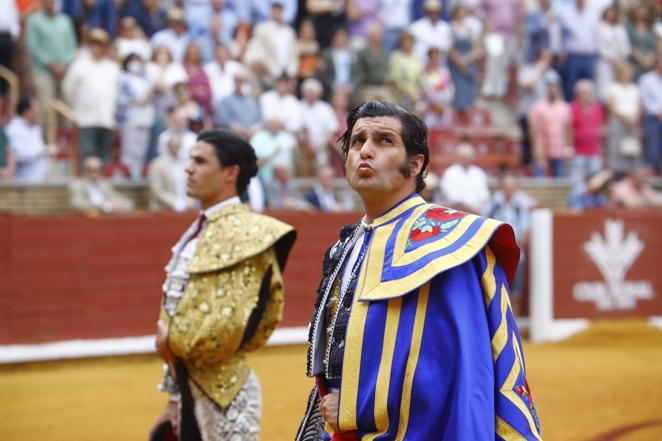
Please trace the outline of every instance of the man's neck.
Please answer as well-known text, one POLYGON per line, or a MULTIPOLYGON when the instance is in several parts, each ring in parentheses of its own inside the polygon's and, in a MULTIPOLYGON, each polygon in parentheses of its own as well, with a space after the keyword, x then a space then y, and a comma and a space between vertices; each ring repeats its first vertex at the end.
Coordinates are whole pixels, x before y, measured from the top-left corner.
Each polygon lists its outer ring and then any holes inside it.
POLYGON ((362 198, 365 208, 365 220, 367 224, 372 224, 376 218, 389 211, 409 196, 415 192, 413 190, 408 192, 404 191, 398 192, 388 197, 384 197, 383 195, 376 195, 373 197, 368 197, 362 194, 362 198))
POLYGON ((200 200, 201 206, 201 211, 205 211, 212 207, 230 199, 234 197, 239 196, 235 193, 224 193, 208 200, 200 200))

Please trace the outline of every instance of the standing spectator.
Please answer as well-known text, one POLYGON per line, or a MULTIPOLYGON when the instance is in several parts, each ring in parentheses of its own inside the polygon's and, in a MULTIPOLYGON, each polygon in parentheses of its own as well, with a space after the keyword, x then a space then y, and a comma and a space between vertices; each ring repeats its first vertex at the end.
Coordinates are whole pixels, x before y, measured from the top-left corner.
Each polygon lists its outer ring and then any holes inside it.
POLYGON ((319 65, 320 49, 319 43, 316 39, 316 31, 311 19, 305 19, 300 22, 298 36, 295 46, 298 58, 297 77, 300 81, 313 77, 316 73, 319 65))
POLYGON ((76 122, 79 128, 80 161, 92 155, 101 157, 104 162, 110 161, 112 156, 112 131, 115 126, 115 119, 119 86, 120 72, 116 64, 107 57, 108 43, 108 34, 101 29, 96 28, 90 31, 88 38, 90 57, 82 56, 77 58, 68 70, 62 84, 64 94, 75 113, 76 122))
POLYGON ((82 1, 78 0, 68 1, 64 0, 62 3, 62 11, 70 16, 74 22, 75 26, 81 33, 80 37, 86 34, 91 29, 96 28, 100 28, 106 31, 111 37, 115 36, 116 27, 118 16, 117 6, 115 0, 106 0, 82 1))
POLYGON ((71 180, 69 184, 70 205, 74 210, 92 215, 100 213, 106 213, 125 212, 133 209, 134 204, 131 200, 122 195, 114 189, 111 183, 103 179, 101 174, 102 162, 99 157, 89 156, 83 162, 83 177, 71 180))
POLYGON ((26 47, 31 59, 33 81, 37 97, 41 105, 41 112, 39 118, 41 126, 45 130, 48 111, 52 102, 59 94, 60 84, 69 64, 74 60, 77 46, 73 24, 69 16, 57 12, 55 8, 55 0, 42 0, 40 10, 28 16, 25 23, 26 34, 25 39, 26 47))
POLYGON ((120 86, 118 100, 118 119, 120 134, 121 161, 129 168, 132 179, 137 180, 142 177, 144 167, 146 163, 151 131, 155 117, 155 111, 153 101, 153 84, 148 77, 145 70, 145 64, 139 55, 131 54, 124 59, 122 65, 123 71, 120 78, 120 86))
POLYGON ((190 38, 187 32, 186 23, 184 19, 184 12, 178 8, 173 8, 168 11, 168 27, 157 32, 151 37, 150 42, 153 48, 163 45, 167 46, 173 56, 174 61, 181 62, 184 56, 187 47, 190 41, 190 38))
POLYGON ((637 80, 641 74, 653 68, 655 61, 656 39, 653 23, 655 19, 655 15, 652 9, 648 4, 642 2, 630 10, 629 22, 626 27, 632 50, 631 51, 629 60, 634 68, 634 76, 637 80))
POLYGON ((267 118, 265 128, 260 130, 250 138, 250 143, 254 150, 257 157, 259 169, 258 175, 264 185, 267 185, 273 181, 274 165, 280 163, 292 169, 294 165, 294 151, 297 146, 296 138, 284 129, 283 123, 279 118, 267 118))
POLYGON ((545 49, 541 49, 535 56, 534 62, 526 65, 519 69, 517 82, 519 94, 518 105, 518 115, 519 123, 522 133, 522 164, 529 166, 532 159, 532 150, 528 118, 528 113, 535 102, 545 99, 546 93, 546 85, 544 79, 545 73, 550 69, 551 59, 551 55, 549 51, 545 49))
MULTIPOLYGON (((12 59, 20 33, 20 21, 18 9, 15 0, 0 0, 0 11, 4 11, 0 16, 0 65, 12 70, 12 59)), ((7 88, 7 84, 5 80, 0 77, 0 97, 6 94, 7 88)))
POLYGON ((454 86, 455 92, 453 103, 453 108, 462 113, 474 107, 477 78, 477 69, 476 62, 481 56, 476 35, 474 35, 466 24, 465 18, 467 12, 465 7, 458 5, 453 11, 451 23, 451 27, 453 43, 449 53, 449 60, 448 64, 454 86))
POLYGON ((45 146, 42 129, 38 124, 38 117, 39 111, 37 103, 34 99, 23 98, 19 100, 16 110, 16 115, 5 128, 8 144, 11 149, 11 155, 15 160, 15 171, 14 178, 19 181, 28 182, 42 182, 46 179, 48 172, 48 156, 54 154, 57 149, 53 146, 45 146))
POLYGON ((610 6, 603 12, 602 19, 598 25, 597 30, 597 41, 599 57, 597 65, 596 77, 597 93, 597 98, 603 103, 606 99, 606 88, 614 81, 614 64, 626 61, 630 53, 630 44, 626 29, 618 20, 617 10, 615 6, 610 6))
POLYGON ((14 176, 16 165, 16 161, 4 128, 0 125, 0 181, 6 181, 11 180, 14 176))
POLYGON ((533 169, 534 176, 544 176, 547 169, 549 169, 553 177, 561 177, 565 175, 565 168, 564 164, 568 154, 567 150, 571 143, 571 115, 569 105, 563 100, 560 85, 560 79, 556 71, 548 70, 545 75, 545 81, 547 88, 547 97, 533 104, 528 114, 528 119, 534 160, 533 169))
POLYGON ((411 8, 412 0, 380 0, 380 11, 379 20, 382 24, 384 28, 384 49, 389 52, 395 50, 399 45, 400 34, 408 27, 411 21, 411 8))
POLYGON ((566 99, 570 101, 573 94, 575 82, 581 79, 589 79, 595 82, 595 68, 598 50, 596 37, 598 24, 601 12, 598 6, 585 0, 576 0, 562 10, 560 16, 563 38, 562 48, 565 58, 564 94, 566 99))
POLYGON ((275 79, 284 73, 290 76, 296 75, 298 64, 298 57, 295 49, 296 37, 294 30, 284 19, 282 3, 274 2, 271 8, 271 18, 259 24, 255 27, 253 36, 246 51, 245 58, 245 64, 250 67, 260 81, 262 86, 271 87, 275 79))
POLYGON ((425 0, 423 4, 424 17, 415 21, 410 25, 409 30, 415 40, 414 53, 421 62, 425 63, 427 59, 428 50, 433 47, 438 48, 445 56, 448 52, 452 42, 451 31, 448 23, 442 20, 440 15, 442 10, 442 5, 440 0, 425 0))
POLYGON ((323 50, 330 45, 332 36, 337 29, 346 26, 346 0, 305 0, 306 10, 313 21, 316 31, 317 38, 323 50))
POLYGON ((278 119, 287 131, 293 135, 297 135, 303 127, 303 120, 300 107, 299 102, 292 92, 292 78, 284 74, 277 79, 274 89, 263 93, 259 99, 260 108, 262 116, 265 121, 272 119, 278 119))
POLYGON ((203 67, 199 45, 190 42, 186 49, 182 63, 188 77, 188 82, 191 93, 191 97, 202 109, 204 118, 210 118, 213 113, 212 106, 212 92, 209 79, 203 67))
POLYGON ((252 88, 244 71, 241 70, 235 73, 234 79, 235 85, 233 94, 215 104, 215 121, 218 126, 232 130, 248 141, 262 126, 262 118, 257 100, 252 94, 252 88))
POLYGON ((640 77, 639 84, 641 98, 644 111, 644 126, 646 145, 646 158, 648 163, 658 174, 662 173, 662 53, 657 57, 656 68, 646 73, 640 77))
POLYGON ((516 48, 520 47, 520 43, 517 39, 520 32, 519 25, 521 20, 520 7, 520 0, 479 0, 477 7, 484 19, 486 24, 485 44, 486 48, 486 59, 484 79, 482 87, 482 94, 486 97, 502 98, 507 90, 509 75, 509 69, 519 52, 516 48))
POLYGON ((641 109, 639 88, 632 80, 632 68, 626 63, 616 64, 616 80, 608 86, 606 93, 607 105, 609 112, 607 135, 607 154, 610 168, 616 172, 621 173, 642 163, 642 153, 639 130, 641 119, 641 109))
POLYGON ((188 111, 184 108, 172 108, 167 119, 167 129, 162 132, 158 138, 158 154, 162 155, 166 153, 171 139, 178 138, 181 144, 179 151, 180 156, 188 161, 190 151, 195 147, 197 134, 190 129, 190 121, 188 117, 188 111))
POLYGON ((185 167, 190 159, 181 157, 182 141, 180 137, 174 136, 169 139, 166 151, 157 157, 149 164, 148 173, 148 181, 150 193, 149 204, 149 208, 156 211, 167 210, 172 210, 178 212, 193 208, 193 201, 186 194, 186 176, 185 167))
POLYGON ((571 169, 571 176, 574 181, 582 181, 586 178, 598 172, 602 167, 602 138, 604 122, 604 116, 602 106, 595 101, 593 83, 589 80, 579 80, 575 86, 575 99, 570 105, 572 117, 572 128, 574 152, 571 169))
POLYGON ((366 43, 365 47, 359 49, 353 63, 351 76, 353 83, 353 89, 361 102, 365 102, 373 100, 379 100, 390 101, 390 94, 388 88, 385 84, 388 65, 389 53, 383 46, 383 31, 381 26, 377 23, 373 23, 368 27, 366 43))
POLYGON ((551 7, 551 0, 540 0, 537 6, 534 6, 532 10, 527 13, 524 20, 525 39, 527 44, 525 62, 528 63, 534 63, 540 51, 545 50, 550 51, 555 39, 560 38, 560 27, 555 13, 551 7))
POLYGON ((133 17, 127 16, 121 19, 119 26, 119 35, 115 42, 119 58, 123 59, 127 56, 132 53, 138 54, 143 60, 148 60, 152 58, 152 49, 144 34, 133 17))
POLYGON ((323 50, 321 54, 319 78, 325 88, 326 96, 330 96, 330 91, 340 88, 351 89, 351 69, 353 62, 353 55, 349 45, 349 37, 346 29, 340 28, 334 32, 332 39, 331 46, 323 50))
POLYGON ((621 180, 614 184, 610 197, 610 202, 613 206, 627 208, 658 208, 662 207, 662 196, 654 190, 648 182, 648 176, 646 172, 642 167, 634 166, 628 170, 626 176, 621 180))
POLYGON ((400 49, 394 52, 390 55, 386 79, 391 91, 391 95, 396 102, 405 107, 412 108, 420 100, 423 90, 422 76, 423 72, 423 62, 415 56, 413 52, 414 42, 413 36, 404 30, 400 39, 400 49))
POLYGON ((480 214, 486 208, 490 195, 486 173, 479 167, 473 164, 475 157, 475 151, 472 145, 465 143, 461 143, 456 147, 455 158, 455 163, 445 170, 441 178, 440 189, 444 204, 451 208, 476 214, 480 214))
POLYGON ((232 0, 233 7, 240 19, 246 21, 250 21, 255 23, 259 23, 269 19, 271 15, 271 6, 274 2, 280 4, 283 10, 283 14, 285 21, 291 24, 294 22, 297 15, 300 1, 296 0, 232 0))
POLYGON ((318 211, 327 212, 334 212, 341 211, 342 207, 337 198, 333 190, 334 170, 330 167, 327 166, 320 169, 318 173, 318 178, 312 190, 305 195, 305 200, 318 211))
POLYGON ((334 111, 330 104, 321 99, 323 89, 319 81, 315 79, 306 79, 301 86, 302 98, 300 102, 304 133, 303 138, 303 147, 304 157, 297 158, 298 166, 304 175, 308 176, 313 175, 315 170, 322 166, 329 164, 329 146, 335 143, 338 124, 334 111))
MULTIPOLYGON (((215 57, 215 49, 219 44, 227 45, 232 39, 232 34, 239 20, 238 16, 232 7, 224 0, 214 0, 206 1, 202 0, 206 10, 204 25, 199 27, 195 32, 189 32, 193 37, 193 41, 199 45, 205 62, 208 62, 215 57)), ((189 27, 192 25, 189 20, 189 27)))
POLYGON ((129 16, 134 18, 147 37, 150 38, 156 33, 167 27, 167 13, 161 6, 159 0, 124 0, 120 15, 121 17, 129 16))
POLYGON ((198 132, 204 124, 205 113, 203 108, 192 98, 191 91, 188 81, 184 80, 176 83, 172 88, 174 101, 172 107, 184 110, 186 116, 189 121, 191 130, 198 132))
POLYGON ((204 69, 211 87, 213 103, 216 103, 229 96, 234 92, 234 75, 244 67, 237 61, 230 58, 230 54, 228 48, 222 44, 218 44, 215 50, 215 60, 209 62, 205 64, 204 69))
POLYGON ((376 23, 379 15, 380 0, 347 0, 347 30, 353 47, 363 47, 369 28, 373 23, 376 23))

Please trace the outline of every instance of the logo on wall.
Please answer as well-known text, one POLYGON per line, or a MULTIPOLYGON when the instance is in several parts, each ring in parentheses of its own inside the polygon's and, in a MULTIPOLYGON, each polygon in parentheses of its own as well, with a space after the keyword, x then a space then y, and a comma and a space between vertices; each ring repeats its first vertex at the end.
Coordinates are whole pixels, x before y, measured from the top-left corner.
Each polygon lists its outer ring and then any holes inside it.
POLYGON ((584 250, 591 258, 603 276, 605 282, 581 282, 574 285, 573 290, 573 296, 577 301, 586 302, 594 302, 598 310, 606 311, 635 309, 637 300, 648 300, 654 298, 655 294, 650 281, 632 281, 626 280, 626 274, 642 252, 645 246, 636 233, 631 231, 625 236, 624 221, 616 219, 606 219, 603 238, 598 232, 593 233, 590 240, 584 244, 584 250))

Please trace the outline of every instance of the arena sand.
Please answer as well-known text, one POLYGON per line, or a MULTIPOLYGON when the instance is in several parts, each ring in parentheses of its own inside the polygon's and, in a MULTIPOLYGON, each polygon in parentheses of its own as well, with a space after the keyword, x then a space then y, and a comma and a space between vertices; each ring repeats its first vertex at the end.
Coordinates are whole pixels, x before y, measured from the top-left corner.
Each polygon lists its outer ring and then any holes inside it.
MULTIPOLYGON (((543 438, 547 441, 662 441, 662 332, 638 321, 598 322, 591 329, 561 343, 540 345, 524 344, 529 381, 540 411, 543 427, 543 438)), ((122 357, 0 366, 0 441, 76 441, 102 440, 146 441, 149 429, 165 403, 165 396, 155 389, 161 374, 161 365, 154 356, 122 357)), ((293 439, 312 382, 304 376, 305 346, 271 347, 250 357, 250 361, 261 379, 264 397, 264 417, 261 440, 266 441, 288 441, 293 439)))

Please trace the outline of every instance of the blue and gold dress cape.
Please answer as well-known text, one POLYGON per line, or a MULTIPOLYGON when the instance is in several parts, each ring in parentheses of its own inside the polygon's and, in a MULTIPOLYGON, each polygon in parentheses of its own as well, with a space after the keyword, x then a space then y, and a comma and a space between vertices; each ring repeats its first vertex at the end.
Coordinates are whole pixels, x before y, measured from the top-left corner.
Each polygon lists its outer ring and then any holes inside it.
MULTIPOLYGON (((358 280, 345 337, 340 392, 339 429, 353 432, 358 440, 436 440, 541 440, 537 411, 526 380, 521 340, 508 298, 508 289, 518 263, 519 253, 511 226, 498 221, 428 204, 419 195, 413 195, 374 221, 372 231, 365 233, 369 243, 358 280)), ((325 376, 325 337, 320 322, 328 295, 323 283, 311 326, 308 376, 325 376)), ((297 440, 327 439, 318 409, 319 393, 313 389, 304 419, 297 435, 297 440)), ((338 253, 351 241, 350 235, 332 248, 331 254, 338 253)), ((324 273, 331 279, 337 278, 341 261, 324 273)))

